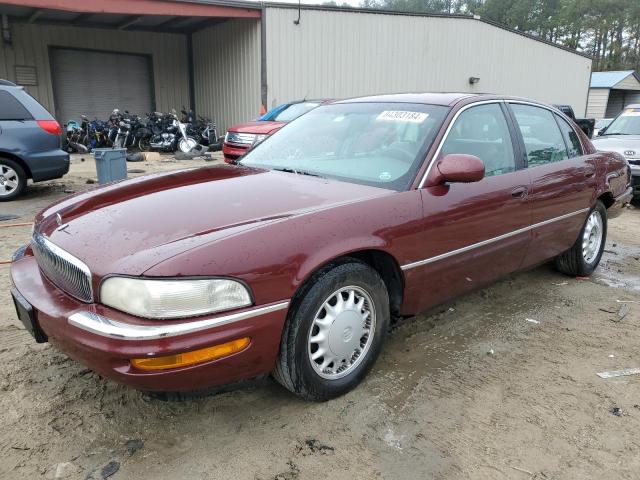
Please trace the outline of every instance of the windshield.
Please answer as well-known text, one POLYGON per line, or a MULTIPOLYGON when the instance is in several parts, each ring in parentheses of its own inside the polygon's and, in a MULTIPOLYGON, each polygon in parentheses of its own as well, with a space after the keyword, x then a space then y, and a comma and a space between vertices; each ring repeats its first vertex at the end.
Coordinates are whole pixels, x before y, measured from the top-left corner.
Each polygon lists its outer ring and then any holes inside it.
POLYGON ((272 121, 275 116, 282 111, 290 106, 290 104, 282 104, 275 107, 273 108, 267 112, 263 115, 257 118, 257 121, 272 121))
POLYGON ((640 108, 635 108, 631 109, 627 109, 614 120, 610 124, 605 131, 603 135, 640 135, 640 108))
POLYGON ((297 118, 320 105, 320 103, 316 102, 303 102, 301 103, 296 103, 292 104, 285 108, 277 112, 269 120, 273 121, 284 122, 289 122, 297 118))
POLYGON ((410 185, 447 112, 447 107, 431 105, 402 103, 348 103, 321 106, 284 127, 245 155, 240 163, 244 165, 333 178, 345 181, 396 190, 404 190, 410 185))

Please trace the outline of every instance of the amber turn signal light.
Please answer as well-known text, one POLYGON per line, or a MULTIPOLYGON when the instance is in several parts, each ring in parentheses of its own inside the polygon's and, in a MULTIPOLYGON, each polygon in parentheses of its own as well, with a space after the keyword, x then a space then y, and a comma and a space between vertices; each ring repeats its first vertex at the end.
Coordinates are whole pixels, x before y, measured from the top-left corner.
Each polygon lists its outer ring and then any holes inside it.
POLYGON ((218 359, 228 356, 246 349, 250 343, 250 337, 245 337, 222 344, 188 352, 165 356, 132 359, 131 364, 135 367, 142 370, 164 370, 188 366, 218 359))

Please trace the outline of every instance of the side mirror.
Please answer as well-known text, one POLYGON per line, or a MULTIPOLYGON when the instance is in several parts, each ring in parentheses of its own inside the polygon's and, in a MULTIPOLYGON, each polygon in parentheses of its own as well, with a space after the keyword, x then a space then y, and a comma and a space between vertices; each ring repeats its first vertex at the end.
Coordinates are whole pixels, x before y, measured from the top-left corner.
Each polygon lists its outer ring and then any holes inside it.
POLYGON ((435 185, 445 183, 468 183, 480 181, 485 177, 485 166, 481 159, 473 155, 461 154, 449 154, 438 160, 436 163, 430 184, 435 185))

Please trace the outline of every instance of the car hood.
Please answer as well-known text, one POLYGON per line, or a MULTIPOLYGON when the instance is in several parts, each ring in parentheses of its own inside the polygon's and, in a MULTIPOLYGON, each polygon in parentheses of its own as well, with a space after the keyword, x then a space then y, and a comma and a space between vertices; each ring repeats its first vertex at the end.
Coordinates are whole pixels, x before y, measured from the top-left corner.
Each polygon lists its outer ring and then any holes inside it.
POLYGON ((279 129, 287 123, 282 122, 268 121, 254 121, 241 124, 235 125, 229 128, 228 131, 233 132, 241 133, 264 134, 271 134, 279 129))
POLYGON ((592 140, 593 145, 600 151, 613 151, 622 154, 628 158, 640 158, 640 135, 603 135, 592 140), (636 152, 634 154, 626 153, 630 151, 636 152))
POLYGON ((99 277, 109 274, 141 275, 150 268, 171 257, 210 242, 255 230, 266 223, 284 221, 289 217, 374 197, 392 194, 389 190, 301 175, 236 166, 223 165, 151 175, 121 182, 69 197, 43 210, 36 218, 35 230, 49 238, 52 242, 81 260, 99 277), (61 218, 63 228, 59 228, 57 213, 61 218))

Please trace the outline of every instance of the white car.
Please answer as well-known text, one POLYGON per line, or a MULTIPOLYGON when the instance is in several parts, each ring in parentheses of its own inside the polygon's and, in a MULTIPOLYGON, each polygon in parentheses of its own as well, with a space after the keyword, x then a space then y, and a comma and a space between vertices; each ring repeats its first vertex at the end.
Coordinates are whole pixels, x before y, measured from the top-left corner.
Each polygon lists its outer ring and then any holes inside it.
POLYGON ((632 182, 634 190, 634 197, 640 197, 640 104, 633 104, 628 106, 606 127, 598 132, 597 137, 592 140, 593 145, 600 151, 613 151, 622 154, 627 160, 630 166, 632 175, 632 182))

